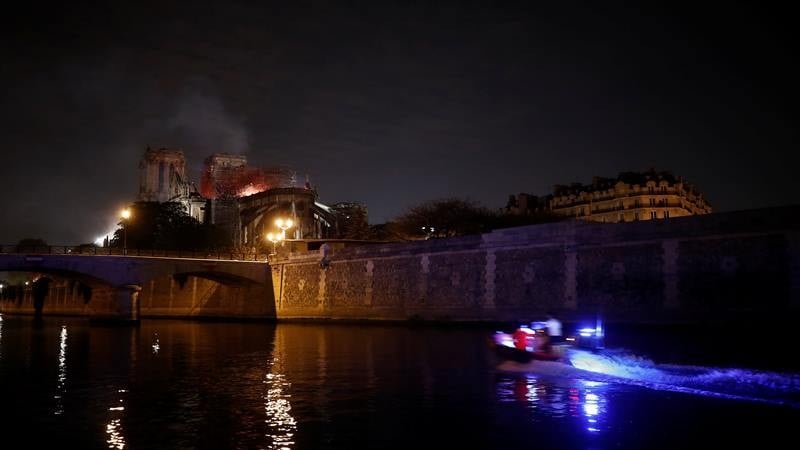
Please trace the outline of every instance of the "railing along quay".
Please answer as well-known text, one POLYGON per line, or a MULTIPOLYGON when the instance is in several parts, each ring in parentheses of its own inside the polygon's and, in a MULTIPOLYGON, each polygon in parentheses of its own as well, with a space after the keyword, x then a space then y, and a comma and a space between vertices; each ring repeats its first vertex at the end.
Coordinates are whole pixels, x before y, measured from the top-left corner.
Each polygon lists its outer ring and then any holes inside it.
POLYGON ((85 245, 71 246, 35 246, 13 245, 0 245, 0 254, 54 255, 86 255, 109 256, 150 257, 197 259, 207 259, 241 261, 267 261, 268 254, 231 249, 199 250, 169 250, 107 247, 85 245))

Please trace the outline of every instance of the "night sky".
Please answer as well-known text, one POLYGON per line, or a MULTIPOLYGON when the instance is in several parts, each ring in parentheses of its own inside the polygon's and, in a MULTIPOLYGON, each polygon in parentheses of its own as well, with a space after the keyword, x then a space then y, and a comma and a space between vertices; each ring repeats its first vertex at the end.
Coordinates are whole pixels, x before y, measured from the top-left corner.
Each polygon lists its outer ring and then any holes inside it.
POLYGON ((669 169, 699 187, 717 212, 797 203, 797 79, 794 15, 784 8, 760 2, 757 10, 727 2, 716 7, 671 2, 661 6, 613 6, 607 2, 333 2, 202 2, 136 1, 112 5, 65 2, 54 8, 35 2, 4 13, 0 78, 0 116, 2 147, 0 244, 12 244, 25 237, 39 237, 54 245, 90 242, 113 227, 119 208, 136 199, 139 161, 147 146, 179 148, 186 154, 190 177, 198 182, 203 159, 214 152, 245 153, 252 165, 289 165, 303 178, 307 172, 323 203, 358 201, 366 203, 372 224, 392 219, 410 206, 432 199, 459 195, 491 208, 503 207, 510 193, 548 194, 555 183, 590 182, 593 175, 614 176, 623 170, 669 169))

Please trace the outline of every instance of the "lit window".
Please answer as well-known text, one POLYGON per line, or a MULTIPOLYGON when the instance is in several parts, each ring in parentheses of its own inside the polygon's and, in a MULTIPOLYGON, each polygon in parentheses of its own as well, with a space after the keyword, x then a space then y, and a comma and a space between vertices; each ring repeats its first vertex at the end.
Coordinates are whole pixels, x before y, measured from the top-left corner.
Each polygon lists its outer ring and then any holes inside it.
POLYGON ((657 215, 656 211, 651 211, 651 219, 656 219, 657 215))

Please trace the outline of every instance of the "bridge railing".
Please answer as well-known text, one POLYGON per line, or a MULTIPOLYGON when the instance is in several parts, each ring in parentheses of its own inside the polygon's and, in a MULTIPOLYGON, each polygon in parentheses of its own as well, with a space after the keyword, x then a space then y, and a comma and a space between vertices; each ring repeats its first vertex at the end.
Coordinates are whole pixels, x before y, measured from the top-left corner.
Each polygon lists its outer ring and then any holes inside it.
POLYGON ((268 254, 256 252, 233 249, 195 250, 174 250, 129 248, 125 249, 117 247, 103 247, 87 245, 71 246, 35 246, 13 245, 0 245, 0 254, 56 255, 89 255, 112 256, 130 256, 176 258, 223 260, 254 261, 267 261, 268 254))

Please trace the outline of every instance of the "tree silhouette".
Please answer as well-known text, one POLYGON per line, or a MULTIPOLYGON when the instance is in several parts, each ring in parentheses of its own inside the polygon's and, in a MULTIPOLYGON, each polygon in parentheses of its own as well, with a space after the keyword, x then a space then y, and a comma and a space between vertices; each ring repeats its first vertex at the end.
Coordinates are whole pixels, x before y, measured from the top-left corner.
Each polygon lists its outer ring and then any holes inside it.
POLYGON ((460 236, 488 231, 494 220, 494 214, 485 208, 478 206, 474 201, 457 198, 444 199, 429 201, 420 205, 412 207, 394 221, 397 231, 410 238, 428 238, 460 236))
POLYGON ((503 211, 492 211, 478 205, 474 201, 457 198, 428 201, 420 205, 412 207, 405 213, 386 226, 386 231, 393 232, 407 239, 426 239, 459 236, 489 232, 496 229, 566 220, 548 211, 537 211, 522 215, 509 214, 503 211))
POLYGON ((371 233, 366 210, 362 205, 353 203, 341 203, 331 206, 336 213, 337 217, 337 231, 338 237, 348 239, 370 239, 371 233))
POLYGON ((49 246, 47 242, 40 238, 24 238, 19 241, 17 245, 17 252, 25 252, 27 251, 32 252, 46 248, 49 246))
POLYGON ((227 245, 224 234, 213 225, 205 225, 188 215, 182 204, 175 202, 136 202, 131 208, 131 218, 119 225, 126 227, 128 231, 121 228, 116 230, 110 243, 111 247, 121 247, 125 238, 124 234, 127 232, 127 244, 128 248, 178 250, 190 250, 216 248, 227 245))

